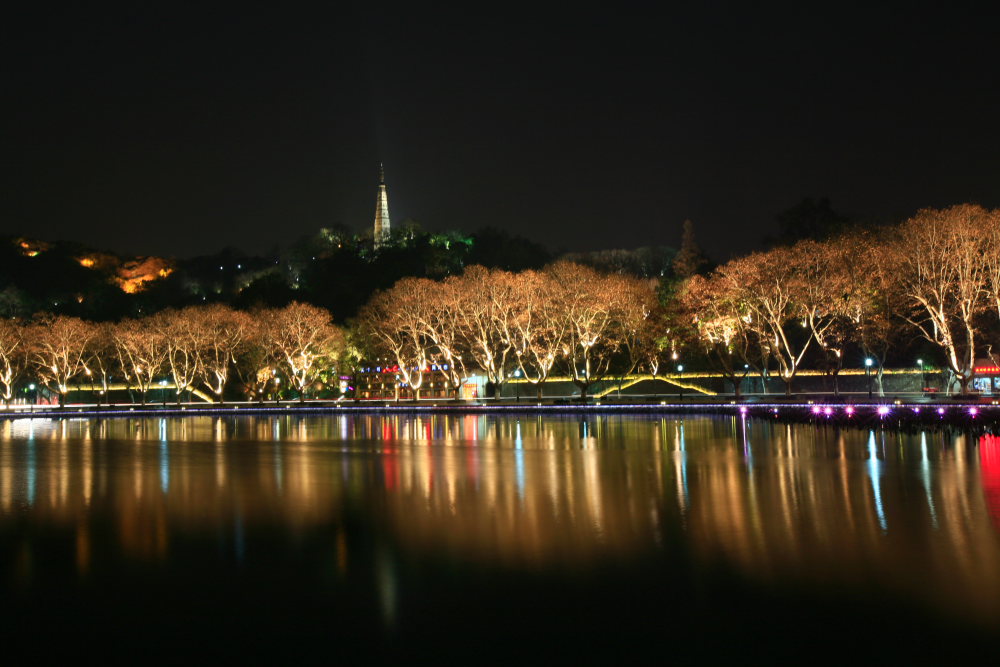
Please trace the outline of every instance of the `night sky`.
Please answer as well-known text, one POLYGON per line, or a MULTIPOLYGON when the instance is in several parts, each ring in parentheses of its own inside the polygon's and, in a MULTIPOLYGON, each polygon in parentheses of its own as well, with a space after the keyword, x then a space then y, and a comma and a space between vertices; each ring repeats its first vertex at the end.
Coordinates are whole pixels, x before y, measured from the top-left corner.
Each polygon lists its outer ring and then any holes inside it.
POLYGON ((933 8, 807 7, 794 11, 714 3, 656 13, 648 6, 564 4, 558 13, 509 4, 492 16, 474 6, 446 17, 413 2, 406 10, 375 3, 311 13, 276 4, 265 12, 249 3, 234 11, 173 4, 160 11, 139 7, 123 13, 66 12, 48 7, 4 16, 0 26, 3 103, 0 112, 0 233, 75 240, 121 252, 189 256, 232 246, 258 253, 335 223, 366 229, 374 214, 376 164, 385 162, 393 223, 412 217, 431 230, 497 227, 559 249, 578 250, 678 244, 682 220, 693 219, 701 242, 717 261, 755 247, 774 226, 774 216, 806 196, 829 196, 836 210, 861 218, 880 219, 964 201, 1000 206, 1000 93, 995 25, 981 16, 942 5, 933 8))

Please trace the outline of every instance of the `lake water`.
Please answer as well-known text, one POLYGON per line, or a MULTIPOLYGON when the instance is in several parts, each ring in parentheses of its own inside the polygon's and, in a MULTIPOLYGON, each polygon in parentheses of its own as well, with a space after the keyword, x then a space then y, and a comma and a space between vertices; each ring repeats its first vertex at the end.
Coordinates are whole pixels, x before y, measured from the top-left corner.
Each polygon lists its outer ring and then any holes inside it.
POLYGON ((1000 439, 958 433, 848 430, 733 418, 413 416, 342 416, 0 421, 0 584, 4 646, 41 658, 90 654, 139 662, 188 658, 202 661, 239 658, 317 662, 435 659, 444 663, 665 661, 694 662, 989 662, 1000 633, 1000 439))

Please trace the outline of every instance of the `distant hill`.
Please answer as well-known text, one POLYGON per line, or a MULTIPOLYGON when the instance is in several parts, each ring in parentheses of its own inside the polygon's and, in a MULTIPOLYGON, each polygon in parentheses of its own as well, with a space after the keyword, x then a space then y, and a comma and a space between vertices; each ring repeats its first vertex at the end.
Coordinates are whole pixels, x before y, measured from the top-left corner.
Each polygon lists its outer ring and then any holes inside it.
POLYGON ((553 258, 543 246, 499 230, 485 229, 468 236, 457 232, 427 233, 414 223, 397 230, 390 241, 375 250, 370 239, 339 229, 326 229, 297 241, 286 250, 263 256, 251 256, 231 247, 214 254, 187 259, 146 256, 124 256, 71 242, 53 242, 23 237, 0 237, 0 317, 29 316, 37 312, 63 313, 95 320, 114 320, 197 303, 222 302, 247 309, 259 306, 281 306, 295 300, 327 307, 339 322, 351 317, 375 290, 388 288, 403 276, 439 278, 458 273, 471 264, 514 270, 542 267, 553 258))

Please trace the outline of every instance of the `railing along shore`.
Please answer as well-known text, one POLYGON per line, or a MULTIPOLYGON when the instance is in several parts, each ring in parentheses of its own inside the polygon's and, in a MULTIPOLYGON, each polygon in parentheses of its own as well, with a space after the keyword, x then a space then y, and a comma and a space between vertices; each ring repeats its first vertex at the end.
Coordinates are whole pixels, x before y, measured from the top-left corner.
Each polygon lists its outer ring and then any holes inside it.
POLYGON ((181 417, 190 416, 324 414, 404 414, 408 413, 443 414, 670 414, 715 415, 788 421, 885 426, 934 425, 991 427, 1000 426, 1000 401, 991 397, 961 396, 951 397, 905 394, 869 399, 866 394, 795 396, 771 395, 692 397, 681 400, 661 395, 606 397, 581 402, 579 398, 549 397, 542 400, 519 398, 456 400, 437 398, 411 400, 324 400, 253 402, 137 404, 125 403, 116 404, 18 405, 0 406, 0 419, 34 419, 115 418, 161 416, 181 417))

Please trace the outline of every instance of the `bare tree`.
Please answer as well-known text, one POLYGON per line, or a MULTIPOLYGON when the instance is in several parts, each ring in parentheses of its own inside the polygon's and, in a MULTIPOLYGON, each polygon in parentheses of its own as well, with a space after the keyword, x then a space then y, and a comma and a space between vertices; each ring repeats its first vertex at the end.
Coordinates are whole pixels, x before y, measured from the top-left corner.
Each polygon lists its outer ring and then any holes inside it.
POLYGON ((1000 318, 1000 210, 983 211, 979 215, 981 225, 979 229, 983 237, 983 260, 986 271, 986 289, 991 308, 994 316, 993 327, 994 338, 987 346, 988 354, 994 365, 1000 365, 1000 360, 992 347, 998 342, 995 337, 996 333, 997 318, 1000 318))
POLYGON ((466 269, 459 279, 464 297, 462 307, 458 312, 458 324, 472 362, 486 374, 487 379, 493 388, 494 397, 498 398, 511 369, 514 346, 511 335, 516 276, 509 272, 497 269, 487 269, 481 266, 473 266, 466 269))
POLYGON ((245 314, 220 304, 197 306, 184 310, 186 316, 192 319, 192 325, 198 332, 199 345, 195 346, 198 362, 199 380, 204 387, 214 395, 217 402, 222 402, 231 367, 235 362, 236 355, 245 338, 249 323, 249 317, 245 314))
POLYGON ((129 387, 134 387, 139 391, 141 404, 145 405, 149 391, 155 380, 164 370, 168 354, 166 333, 159 325, 162 320, 152 317, 140 319, 125 319, 113 326, 111 332, 112 339, 118 359, 118 367, 129 387))
POLYGON ((744 325, 761 347, 761 355, 764 359, 771 357, 777 361, 781 377, 785 384, 786 394, 790 394, 794 378, 813 339, 807 318, 801 307, 804 289, 801 263, 797 261, 796 253, 788 248, 776 248, 733 260, 717 269, 722 289, 733 298, 744 325))
POLYGON ((242 343, 235 349, 235 370, 244 391, 249 399, 263 401, 269 385, 273 380, 280 360, 275 356, 278 351, 270 342, 268 332, 274 311, 270 310, 258 310, 247 317, 244 323, 242 343))
POLYGON ((470 296, 465 288, 465 283, 460 277, 449 277, 441 283, 426 282, 424 288, 429 288, 424 296, 422 308, 425 312, 421 318, 428 336, 434 347, 433 356, 437 369, 457 401, 462 384, 468 375, 466 359, 470 358, 467 342, 461 333, 462 313, 470 296))
POLYGON ((95 327, 89 322, 73 317, 42 314, 26 330, 26 339, 31 340, 31 360, 40 382, 51 391, 57 394, 60 406, 64 406, 69 389, 70 381, 76 378, 85 369, 85 355, 89 344, 95 333, 95 327))
POLYGON ((621 317, 622 303, 627 287, 620 276, 605 276, 587 267, 566 262, 558 262, 545 269, 559 287, 557 300, 566 329, 562 347, 562 359, 573 382, 580 390, 580 399, 585 401, 590 387, 606 375, 612 360, 622 345, 621 317))
POLYGON ((203 342, 203 334, 192 306, 184 309, 163 311, 152 318, 163 334, 166 349, 165 364, 173 380, 175 388, 175 399, 179 406, 183 393, 193 389, 201 373, 201 357, 199 353, 203 342))
POLYGON ((5 404, 9 404, 12 399, 15 385, 28 366, 28 356, 24 336, 24 328, 22 323, 16 320, 4 318, 0 320, 0 398, 5 404))
POLYGON ((884 395, 883 377, 886 360, 890 351, 900 339, 905 327, 901 314, 906 299, 901 295, 896 267, 890 253, 884 252, 883 245, 890 242, 887 234, 896 234, 894 229, 885 234, 876 234, 854 231, 832 241, 844 283, 847 319, 852 330, 851 337, 860 347, 865 356, 876 362, 876 379, 879 395, 884 395))
POLYGON ((621 339, 621 351, 620 358, 616 364, 620 390, 623 378, 641 368, 647 368, 654 377, 658 371, 662 352, 661 345, 668 332, 665 315, 656 294, 655 281, 622 276, 620 282, 621 292, 618 307, 617 325, 621 339))
POLYGON ((550 376, 561 354, 561 350, 567 329, 567 323, 560 308, 559 287, 548 272, 525 271, 518 275, 512 296, 514 311, 510 321, 510 332, 514 353, 519 369, 527 381, 535 387, 538 400, 542 398, 544 384, 550 376))
POLYGON ((738 399, 742 392, 742 383, 748 374, 752 357, 751 350, 754 346, 755 336, 742 315, 739 298, 729 287, 725 280, 716 274, 707 278, 694 276, 683 284, 678 294, 682 310, 692 324, 697 342, 709 360, 733 386, 734 394, 738 399))
POLYGON ((324 309, 303 303, 294 302, 283 308, 272 311, 266 331, 267 339, 290 382, 298 394, 300 403, 304 401, 307 390, 316 380, 324 364, 335 366, 344 353, 346 340, 343 330, 332 324, 329 312, 324 309))
POLYGON ((821 242, 812 240, 800 241, 791 248, 798 274, 797 314, 806 324, 822 354, 824 370, 833 376, 834 393, 839 395, 839 374, 844 364, 844 357, 848 344, 858 339, 859 328, 856 316, 863 310, 866 285, 850 273, 854 267, 849 263, 857 248, 852 237, 841 237, 821 242))
POLYGON ((94 327, 94 334, 87 348, 84 359, 84 373, 91 385, 91 390, 97 393, 96 401, 99 406, 108 398, 112 374, 118 370, 116 347, 114 340, 114 333, 115 325, 108 323, 96 323, 94 327))
POLYGON ((389 290, 376 292, 358 314, 356 324, 361 335, 369 340, 374 351, 378 354, 383 354, 395 362, 401 379, 412 391, 414 400, 419 398, 424 379, 424 372, 429 366, 434 344, 428 336, 426 327, 420 316, 426 296, 426 286, 419 279, 405 278, 398 282, 389 290))
POLYGON ((998 225, 998 213, 974 205, 964 204, 941 210, 923 209, 899 227, 892 243, 883 248, 888 255, 883 261, 896 267, 896 279, 908 307, 903 316, 925 339, 941 348, 949 368, 958 382, 962 393, 966 393, 974 377, 980 316, 990 305, 988 287, 990 277, 989 250, 986 230, 998 225))

